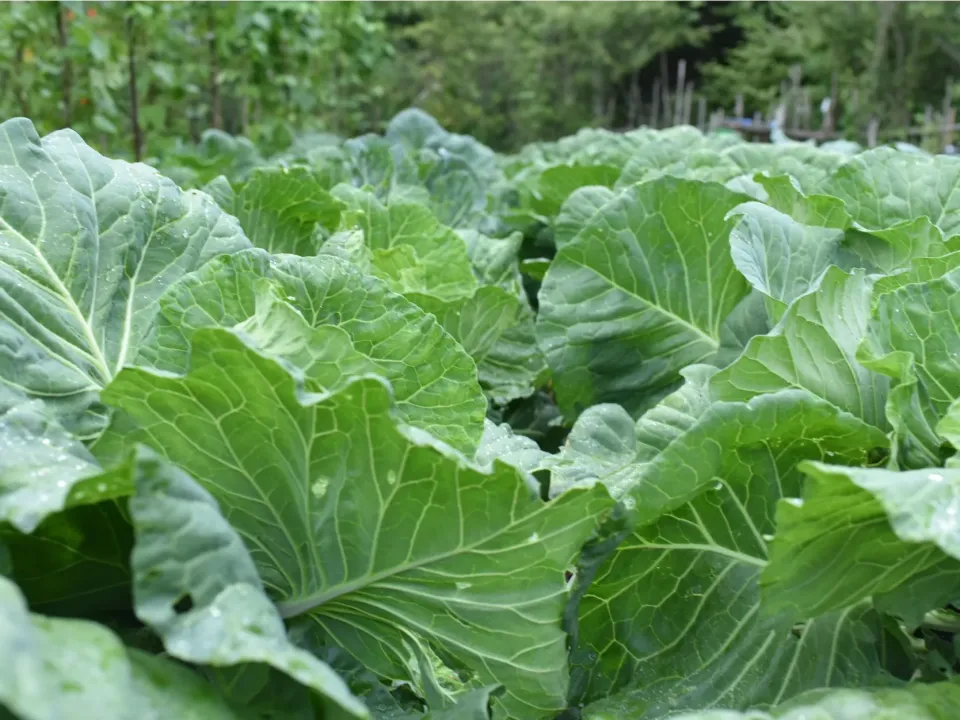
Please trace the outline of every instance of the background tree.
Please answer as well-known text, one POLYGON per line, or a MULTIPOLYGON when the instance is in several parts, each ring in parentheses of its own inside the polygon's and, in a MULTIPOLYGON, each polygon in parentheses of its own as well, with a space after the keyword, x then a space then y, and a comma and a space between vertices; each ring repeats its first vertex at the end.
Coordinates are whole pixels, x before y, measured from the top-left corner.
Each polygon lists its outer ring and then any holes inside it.
POLYGON ((419 105, 452 130, 470 134, 499 149, 515 149, 532 140, 557 137, 587 126, 632 127, 649 120, 657 90, 660 122, 673 122, 662 94, 676 89, 677 60, 687 59, 687 77, 714 107, 732 108, 736 94, 743 94, 745 112, 768 111, 795 66, 815 106, 837 82, 841 129, 856 135, 875 114, 889 127, 914 123, 928 104, 940 108, 946 79, 960 74, 960 6, 948 3, 645 3, 457 3, 273 2, 121 3, 64 1, 55 3, 23 2, 0 5, 0 117, 28 115, 43 132, 69 125, 109 154, 161 155, 185 143, 197 142, 208 127, 249 137, 266 152, 285 147, 299 131, 326 131, 348 136, 382 129, 386 120, 405 107, 419 105), (134 105, 142 139, 134 144, 134 105))

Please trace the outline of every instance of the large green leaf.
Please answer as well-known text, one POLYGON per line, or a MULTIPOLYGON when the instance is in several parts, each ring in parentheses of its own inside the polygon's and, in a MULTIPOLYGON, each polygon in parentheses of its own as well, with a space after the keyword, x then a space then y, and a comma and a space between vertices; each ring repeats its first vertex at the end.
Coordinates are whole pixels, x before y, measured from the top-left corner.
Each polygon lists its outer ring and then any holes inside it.
MULTIPOLYGON (((161 301, 161 311, 156 330, 141 359, 161 369, 180 373, 186 368, 190 339, 198 328, 214 326, 231 327, 255 317, 265 282, 303 316, 307 326, 317 329, 334 325, 346 333, 354 348, 342 347, 346 356, 355 351, 372 361, 392 386, 400 415, 410 424, 429 431, 463 452, 473 453, 481 435, 486 401, 476 379, 476 364, 437 322, 414 304, 391 292, 380 280, 361 274, 347 263, 330 257, 302 258, 288 255, 271 256, 258 249, 219 259, 179 282, 161 301)), ((285 341, 278 346, 264 345, 261 350, 292 360, 283 350, 290 346, 285 341)), ((335 334, 322 329, 328 343, 335 341, 335 334)))
POLYGON ((539 295, 540 307, 536 332, 553 373, 558 399, 565 414, 573 416, 592 404, 617 401, 635 415, 678 385, 680 368, 713 357, 719 348, 722 323, 751 288, 737 270, 730 255, 729 233, 734 221, 725 219, 727 212, 747 198, 716 184, 679 180, 669 177, 627 188, 601 210, 576 238, 561 248, 548 271, 539 295))
POLYGON ((846 229, 851 224, 851 219, 842 201, 831 196, 814 194, 808 195, 804 193, 796 179, 789 175, 768 175, 764 173, 754 173, 753 181, 762 187, 765 195, 763 202, 772 208, 800 223, 814 227, 846 229))
MULTIPOLYGON (((941 600, 946 601, 960 590, 960 518, 960 471, 937 468, 908 472, 826 465, 807 462, 800 467, 807 475, 802 501, 781 502, 777 511, 777 534, 771 546, 771 559, 763 574, 764 602, 768 610, 801 618, 815 616, 879 594, 890 592, 933 567, 941 579, 941 600)), ((914 608, 921 613, 936 606, 914 608)))
POLYGON ((602 404, 591 407, 579 416, 559 453, 544 460, 543 465, 551 470, 550 495, 556 495, 570 488, 602 482, 616 498, 629 490, 641 478, 647 463, 692 427, 712 403, 708 382, 717 369, 707 365, 692 365, 682 371, 685 382, 679 389, 669 395, 635 422, 620 405, 602 404))
POLYGON ((8 550, 14 577, 34 610, 57 615, 119 614, 128 612, 131 580, 129 561, 133 540, 133 534, 123 508, 115 502, 106 501, 98 504, 81 504, 46 518, 30 535, 0 529, 0 537, 8 550))
MULTIPOLYGON (((805 144, 739 143, 724 150, 724 156, 735 164, 744 172, 756 173, 760 171, 773 175, 785 174, 793 177, 805 192, 823 192, 820 188, 821 183, 835 170, 848 160, 848 156, 837 153, 819 151, 816 147, 805 144)), ((828 196, 834 193, 826 192, 828 196)))
POLYGON ((531 395, 545 369, 544 359, 536 343, 532 313, 517 297, 496 286, 486 286, 478 289, 472 297, 460 301, 444 302, 430 296, 415 294, 407 296, 424 310, 434 315, 446 331, 459 342, 476 363, 480 385, 494 402, 501 404, 531 395))
POLYGON ((15 585, 0 577, 0 655, 3 659, 3 671, 0 675, 0 714, 5 707, 21 720, 157 720, 173 717, 189 720, 238 720, 246 715, 230 708, 203 679, 181 665, 125 647, 109 630, 92 622, 48 618, 30 614, 15 585))
POLYGON ((311 326, 300 312, 281 297, 276 286, 261 278, 256 284, 257 288, 254 314, 234 327, 262 351, 286 362, 301 373, 307 387, 314 392, 327 392, 341 387, 358 375, 381 374, 378 365, 355 348, 349 334, 340 327, 333 325, 311 326))
POLYGON ((132 553, 135 604, 138 617, 162 637, 168 654, 191 663, 230 667, 246 663, 262 663, 284 673, 318 693, 326 716, 367 717, 368 713, 332 669, 307 652, 290 644, 277 609, 265 595, 254 564, 240 538, 220 513, 216 501, 183 472, 148 451, 141 451, 136 464, 135 493, 129 504, 137 541, 132 553), (178 613, 177 605, 189 598, 190 610, 178 613))
POLYGON ((945 242, 941 231, 924 216, 911 221, 905 221, 887 228, 868 232, 856 229, 848 229, 845 246, 859 257, 863 266, 872 271, 887 274, 895 274, 906 271, 915 276, 914 282, 932 279, 935 275, 921 277, 924 266, 936 267, 935 258, 942 258, 957 250, 960 238, 953 238, 945 242))
POLYGON ((483 285, 495 285, 519 297, 524 293, 517 260, 523 238, 520 233, 513 233, 503 238, 492 238, 476 231, 462 230, 457 233, 464 242, 477 279, 483 285))
POLYGON ((545 464, 551 470, 550 495, 557 496, 573 487, 591 485, 599 481, 604 482, 615 494, 619 488, 632 482, 637 472, 638 451, 633 419, 621 406, 613 404, 599 404, 589 408, 578 417, 559 454, 546 459, 545 464))
POLYGON ((218 202, 224 210, 237 217, 244 232, 254 245, 274 253, 288 253, 300 255, 315 255, 324 234, 334 231, 338 226, 344 205, 329 193, 322 176, 306 168, 262 168, 255 170, 239 192, 232 198, 225 193, 216 195, 218 202))
POLYGON ((839 198, 844 201, 850 214, 859 225, 870 230, 882 229, 925 216, 947 236, 955 234, 960 228, 960 160, 942 154, 932 158, 901 152, 885 147, 868 151, 854 157, 838 169, 822 186, 822 192, 839 198))
POLYGON ((606 204, 615 198, 616 194, 609 188, 601 186, 587 186, 579 188, 570 194, 563 204, 554 222, 554 242, 557 248, 561 248, 574 238, 583 227, 587 226, 606 204))
POLYGON ((32 532, 46 516, 63 508, 72 487, 85 477, 100 474, 101 469, 87 449, 46 412, 46 408, 40 401, 31 401, 12 408, 0 416, 0 522, 8 523, 22 532, 32 532))
POLYGON ((344 228, 362 229, 370 270, 386 280, 395 292, 420 292, 448 301, 471 296, 477 286, 465 244, 453 230, 440 224, 428 208, 415 202, 394 202, 384 205, 371 193, 342 185, 334 188, 334 195, 346 204, 347 210, 342 221, 344 228), (398 269, 398 262, 403 262, 403 271, 398 269))
POLYGON ((398 424, 388 388, 378 379, 364 378, 331 395, 298 395, 293 376, 283 367, 251 350, 238 336, 226 330, 206 329, 193 333, 189 373, 181 378, 129 367, 112 384, 105 396, 137 419, 151 445, 187 470, 214 496, 249 549, 262 579, 285 617, 307 616, 330 642, 344 648, 380 676, 409 681, 422 677, 422 663, 429 646, 438 648, 481 685, 502 684, 507 690, 498 701, 510 717, 546 718, 563 707, 568 679, 560 617, 566 594, 564 573, 610 503, 604 489, 568 493, 550 504, 541 504, 518 471, 496 462, 492 474, 484 474, 422 432, 398 424))
POLYGON ((856 359, 857 350, 866 333, 871 314, 872 279, 860 273, 848 274, 833 266, 827 272, 817 288, 794 302, 779 323, 770 333, 752 338, 739 358, 713 378, 711 388, 716 398, 724 400, 746 400, 761 394, 788 388, 802 388, 877 427, 886 429, 885 406, 889 379, 865 368, 856 359))
POLYGON ((946 413, 954 399, 960 395, 960 332, 955 321, 960 311, 960 278, 955 271, 929 282, 908 284, 880 296, 857 356, 859 362, 870 369, 893 378, 899 382, 891 391, 887 405, 887 415, 893 428, 897 457, 905 467, 920 468, 941 463, 940 439, 934 432, 938 419, 946 413))
POLYGON ((104 472, 88 450, 49 415, 47 407, 38 401, 29 401, 0 416, 0 534, 6 545, 13 572, 32 607, 45 612, 79 614, 123 611, 129 603, 129 554, 133 536, 122 507, 111 500, 128 496, 132 489, 129 462, 124 462, 104 472))
POLYGON ((704 135, 694 128, 683 126, 671 129, 655 142, 646 143, 631 155, 616 183, 616 188, 620 189, 659 176, 663 171, 677 170, 689 156, 691 152, 705 146, 704 135))
POLYGON ((806 625, 798 637, 792 633, 792 618, 764 616, 761 612, 759 577, 767 562, 767 543, 774 530, 773 509, 780 498, 799 495, 801 475, 795 468, 798 459, 828 457, 862 464, 873 446, 886 442, 882 432, 804 392, 790 390, 760 396, 746 403, 716 403, 645 466, 620 502, 633 510, 638 527, 597 567, 580 603, 574 666, 574 689, 587 702, 615 695, 597 707, 631 708, 636 717, 661 717, 669 710, 719 705, 737 708, 781 700, 809 688, 867 682, 881 671, 873 646, 876 617, 863 607, 851 607, 806 625))
POLYGON ((612 187, 620 174, 620 168, 607 165, 559 165, 547 169, 540 175, 532 208, 541 215, 551 219, 557 216, 566 200, 574 191, 584 187, 612 187))
POLYGON ((917 372, 939 414, 943 414, 955 398, 960 396, 960 332, 955 321, 960 311, 960 274, 954 272, 927 283, 907 285, 880 297, 861 350, 862 359, 869 361, 869 366, 896 378, 901 376, 909 355, 915 358, 917 372))
POLYGON ((106 424, 105 409, 97 403, 98 393, 124 365, 132 362, 154 322, 161 294, 184 274, 193 271, 215 255, 250 247, 238 224, 202 192, 183 192, 148 166, 104 158, 68 129, 40 138, 29 121, 15 118, 0 125, 0 384, 0 411, 31 397, 41 399, 54 410, 68 430, 87 440, 98 435, 106 424))
POLYGON ((474 461, 478 466, 492 468, 494 460, 500 460, 521 470, 530 473, 543 469, 543 463, 549 456, 530 438, 515 434, 508 423, 497 424, 489 420, 485 420, 485 430, 474 461))
POLYGON ((735 208, 733 215, 740 218, 730 235, 731 253, 736 265, 753 287, 780 303, 788 304, 811 289, 830 265, 834 264, 844 238, 844 229, 804 223, 763 203, 749 202, 735 208))

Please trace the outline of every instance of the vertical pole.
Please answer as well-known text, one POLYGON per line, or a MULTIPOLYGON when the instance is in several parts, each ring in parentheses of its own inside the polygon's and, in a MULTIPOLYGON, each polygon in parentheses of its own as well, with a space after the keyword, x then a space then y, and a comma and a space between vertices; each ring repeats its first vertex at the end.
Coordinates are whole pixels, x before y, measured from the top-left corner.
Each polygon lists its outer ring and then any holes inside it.
POLYGON ((869 148, 874 148, 877 144, 877 139, 879 127, 879 121, 875 116, 871 118, 868 126, 867 139, 867 144, 869 148))
POLYGON ((650 127, 655 129, 659 127, 659 121, 661 101, 661 94, 660 79, 658 78, 654 80, 653 88, 652 107, 650 119, 650 127))
POLYGON ((833 72, 831 78, 831 87, 829 107, 826 115, 824 118, 824 129, 830 132, 835 131, 835 122, 837 110, 838 92, 838 84, 837 73, 833 72))
POLYGON ((692 82, 687 84, 684 96, 683 109, 683 116, 682 121, 684 125, 689 125, 691 121, 694 87, 694 84, 692 82))
POLYGON ((679 125, 682 121, 685 88, 686 60, 682 59, 678 61, 676 94, 675 98, 674 121, 673 125, 679 125))
POLYGON ((943 129, 941 135, 941 150, 945 150, 948 145, 952 144, 952 130, 953 118, 952 97, 953 79, 949 76, 945 81, 944 95, 942 109, 942 119, 943 129))

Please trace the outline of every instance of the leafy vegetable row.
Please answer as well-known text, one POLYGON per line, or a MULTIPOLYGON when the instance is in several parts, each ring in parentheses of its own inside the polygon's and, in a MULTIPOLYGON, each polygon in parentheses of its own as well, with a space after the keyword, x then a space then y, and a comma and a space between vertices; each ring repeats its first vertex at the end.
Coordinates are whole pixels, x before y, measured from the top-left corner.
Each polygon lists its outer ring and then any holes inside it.
POLYGON ((589 130, 506 158, 410 110, 393 119, 384 137, 305 139, 270 159, 234 139, 188 172, 171 168, 187 191, 151 168, 104 158, 69 130, 41 138, 23 118, 0 124, 0 655, 0 706, 18 718, 142 717, 293 718, 665 718, 952 716, 960 709, 952 635, 960 626, 960 475, 953 455, 960 442, 959 270, 960 161, 901 150, 751 144, 686 128, 618 134, 589 130))

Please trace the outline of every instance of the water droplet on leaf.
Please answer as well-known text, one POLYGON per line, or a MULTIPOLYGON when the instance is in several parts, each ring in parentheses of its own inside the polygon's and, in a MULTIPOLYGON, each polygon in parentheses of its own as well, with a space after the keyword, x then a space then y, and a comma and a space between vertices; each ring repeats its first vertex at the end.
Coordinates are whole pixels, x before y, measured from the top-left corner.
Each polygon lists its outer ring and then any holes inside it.
POLYGON ((311 485, 311 491, 316 498, 319 499, 323 498, 326 493, 329 483, 329 478, 319 478, 311 485))

